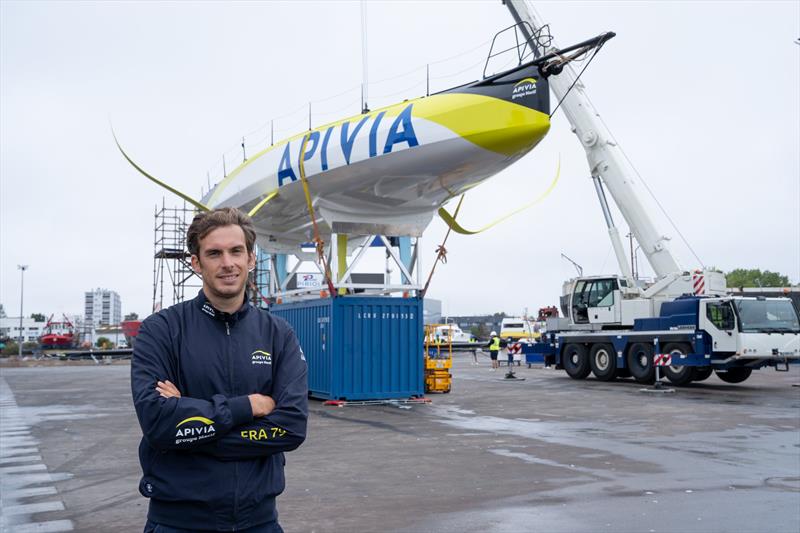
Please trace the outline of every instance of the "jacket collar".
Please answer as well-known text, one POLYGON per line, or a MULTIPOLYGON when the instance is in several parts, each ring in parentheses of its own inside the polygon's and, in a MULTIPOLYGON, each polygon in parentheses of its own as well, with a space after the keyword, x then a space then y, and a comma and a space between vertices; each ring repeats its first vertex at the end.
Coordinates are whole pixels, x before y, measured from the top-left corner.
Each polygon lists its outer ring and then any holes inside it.
POLYGON ((235 322, 243 318, 247 313, 251 306, 248 296, 248 292, 245 290, 244 300, 242 305, 235 313, 229 313, 216 309, 207 298, 202 289, 201 289, 195 299, 195 302, 199 310, 206 315, 217 320, 228 322, 235 322))

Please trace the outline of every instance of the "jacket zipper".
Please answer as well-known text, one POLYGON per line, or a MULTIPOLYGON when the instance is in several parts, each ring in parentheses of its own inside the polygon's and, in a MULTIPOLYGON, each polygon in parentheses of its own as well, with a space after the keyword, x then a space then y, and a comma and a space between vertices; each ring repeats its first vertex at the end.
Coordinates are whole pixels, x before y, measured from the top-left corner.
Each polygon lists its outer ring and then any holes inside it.
MULTIPOLYGON (((232 395, 235 394, 234 383, 234 372, 233 367, 234 361, 233 352, 231 344, 230 331, 230 325, 229 321, 225 320, 226 334, 228 338, 228 355, 229 381, 230 391, 232 395)), ((236 519, 238 511, 238 465, 233 461, 234 471, 234 490, 233 513, 232 519, 233 523, 232 527, 232 531, 236 531, 236 519)))

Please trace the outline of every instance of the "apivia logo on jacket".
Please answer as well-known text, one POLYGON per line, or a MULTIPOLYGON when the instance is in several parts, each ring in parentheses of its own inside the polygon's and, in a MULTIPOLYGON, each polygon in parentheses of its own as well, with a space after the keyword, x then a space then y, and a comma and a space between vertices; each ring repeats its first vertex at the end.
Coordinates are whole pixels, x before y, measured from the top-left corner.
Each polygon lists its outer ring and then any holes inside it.
POLYGON ((187 418, 178 423, 176 427, 177 428, 175 445, 179 444, 183 442, 193 442, 213 436, 215 434, 214 421, 200 416, 196 416, 187 418), (198 424, 181 427, 194 422, 198 424))
POLYGON ((270 365, 272 364, 272 358, 271 354, 262 350, 257 350, 251 353, 251 361, 253 365, 263 364, 270 365))

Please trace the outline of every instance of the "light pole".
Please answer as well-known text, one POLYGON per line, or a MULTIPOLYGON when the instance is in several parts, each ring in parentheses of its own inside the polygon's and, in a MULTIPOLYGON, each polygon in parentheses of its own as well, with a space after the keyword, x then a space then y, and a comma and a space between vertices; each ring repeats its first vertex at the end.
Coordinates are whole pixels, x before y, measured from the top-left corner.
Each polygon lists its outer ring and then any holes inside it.
POLYGON ((28 266, 29 265, 16 265, 21 272, 21 283, 20 306, 20 321, 19 336, 18 351, 18 355, 21 360, 22 357, 22 348, 24 340, 23 327, 23 307, 24 285, 24 273, 28 266))

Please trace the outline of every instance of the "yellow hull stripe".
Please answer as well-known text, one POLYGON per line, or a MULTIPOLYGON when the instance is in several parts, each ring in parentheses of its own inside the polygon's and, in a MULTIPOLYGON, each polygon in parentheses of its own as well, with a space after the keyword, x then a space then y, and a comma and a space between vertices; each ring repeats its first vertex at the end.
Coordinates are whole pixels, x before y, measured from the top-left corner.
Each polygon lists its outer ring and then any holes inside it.
POLYGON ((541 140, 549 129, 550 124, 548 115, 532 109, 500 99, 474 94, 439 94, 436 99, 424 99, 415 103, 413 115, 438 124, 449 129, 461 137, 484 149, 511 157, 531 148, 541 140))

